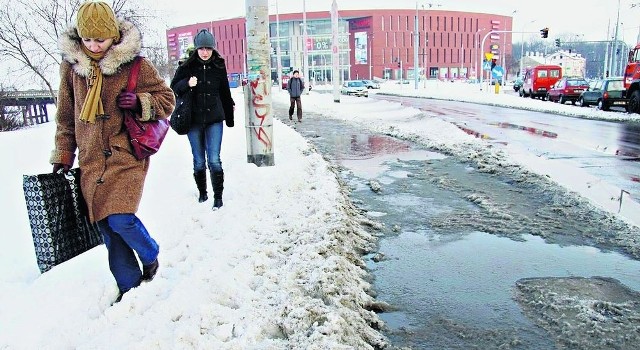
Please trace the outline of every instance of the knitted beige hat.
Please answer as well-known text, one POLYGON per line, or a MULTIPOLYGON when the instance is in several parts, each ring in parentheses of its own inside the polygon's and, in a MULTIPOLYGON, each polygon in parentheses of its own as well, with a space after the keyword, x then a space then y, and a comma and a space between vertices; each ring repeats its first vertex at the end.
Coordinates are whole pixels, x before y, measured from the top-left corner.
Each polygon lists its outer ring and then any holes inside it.
POLYGON ((77 29, 78 33, 81 38, 99 38, 104 39, 113 38, 117 42, 120 38, 120 34, 115 15, 111 7, 106 3, 102 1, 89 0, 82 4, 78 10, 77 19, 77 29))

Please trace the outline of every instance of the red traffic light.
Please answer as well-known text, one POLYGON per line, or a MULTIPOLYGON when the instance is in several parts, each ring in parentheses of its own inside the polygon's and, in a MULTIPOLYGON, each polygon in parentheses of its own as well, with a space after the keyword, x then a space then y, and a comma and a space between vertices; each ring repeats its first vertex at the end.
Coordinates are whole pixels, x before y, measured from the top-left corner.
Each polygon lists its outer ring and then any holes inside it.
POLYGON ((542 38, 548 38, 548 34, 549 30, 546 26, 545 28, 541 29, 540 32, 542 38))

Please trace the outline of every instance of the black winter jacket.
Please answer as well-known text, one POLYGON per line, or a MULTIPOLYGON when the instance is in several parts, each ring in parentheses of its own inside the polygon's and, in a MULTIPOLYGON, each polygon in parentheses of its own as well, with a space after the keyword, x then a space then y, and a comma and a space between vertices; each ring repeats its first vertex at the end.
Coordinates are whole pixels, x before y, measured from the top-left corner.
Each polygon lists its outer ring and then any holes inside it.
POLYGON ((220 55, 215 49, 211 58, 206 62, 201 60, 196 51, 179 66, 171 82, 171 87, 176 95, 180 96, 185 93, 190 89, 192 90, 192 123, 197 124, 212 124, 210 123, 225 121, 228 127, 233 127, 234 123, 234 102, 231 96, 224 59, 220 55), (188 81, 193 76, 197 77, 198 82, 193 88, 189 88, 188 81))

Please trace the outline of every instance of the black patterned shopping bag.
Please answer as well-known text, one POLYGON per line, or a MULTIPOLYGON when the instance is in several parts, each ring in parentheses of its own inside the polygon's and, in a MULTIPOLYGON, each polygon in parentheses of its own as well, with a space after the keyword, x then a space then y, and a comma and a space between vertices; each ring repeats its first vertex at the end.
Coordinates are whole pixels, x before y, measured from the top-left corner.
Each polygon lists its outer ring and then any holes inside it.
POLYGON ((82 195, 80 185, 80 171, 77 167, 66 173, 52 173, 23 176, 23 186, 28 214, 30 223, 37 261, 41 273, 48 271, 53 267, 103 243, 102 237, 96 225, 89 222, 86 204, 82 195))

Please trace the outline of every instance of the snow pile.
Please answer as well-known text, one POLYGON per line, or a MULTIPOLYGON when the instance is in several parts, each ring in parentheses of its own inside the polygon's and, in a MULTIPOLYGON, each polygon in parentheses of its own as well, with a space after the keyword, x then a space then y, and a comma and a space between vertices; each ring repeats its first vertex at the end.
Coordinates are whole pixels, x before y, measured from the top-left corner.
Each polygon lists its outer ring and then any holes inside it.
MULTIPOLYGON (((195 184, 192 177, 191 153, 186 138, 169 133, 161 150, 152 160, 139 215, 161 247, 159 272, 155 279, 127 293, 121 302, 110 306, 118 292, 107 265, 106 248, 100 246, 41 275, 36 266, 21 186, 22 174, 49 172, 48 155, 52 148, 54 125, 50 123, 10 133, 0 133, 0 157, 13 166, 0 169, 0 177, 3 181, 0 244, 5 248, 0 257, 0 330, 0 348, 38 349, 42 348, 237 349, 312 349, 371 348, 384 345, 385 340, 375 328, 381 327, 380 321, 370 309, 373 302, 361 254, 372 250, 374 238, 359 226, 360 215, 353 209, 330 167, 295 130, 276 122, 275 167, 259 167, 246 163, 244 109, 238 104, 236 128, 225 130, 222 157, 225 173, 224 207, 217 211, 210 210, 213 201, 197 204, 195 184)), ((236 101, 243 101, 239 91, 234 91, 236 101)))

